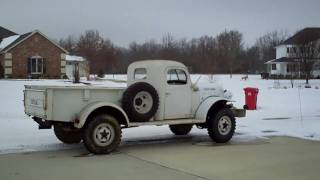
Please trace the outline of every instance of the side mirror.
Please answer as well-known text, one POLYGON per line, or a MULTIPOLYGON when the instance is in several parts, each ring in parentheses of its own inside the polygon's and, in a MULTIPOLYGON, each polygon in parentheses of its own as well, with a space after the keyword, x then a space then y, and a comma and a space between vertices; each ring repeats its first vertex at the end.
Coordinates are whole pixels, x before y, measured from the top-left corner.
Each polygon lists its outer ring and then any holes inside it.
POLYGON ((197 91, 199 91, 199 88, 196 84, 192 84, 191 87, 192 90, 196 92, 197 91))

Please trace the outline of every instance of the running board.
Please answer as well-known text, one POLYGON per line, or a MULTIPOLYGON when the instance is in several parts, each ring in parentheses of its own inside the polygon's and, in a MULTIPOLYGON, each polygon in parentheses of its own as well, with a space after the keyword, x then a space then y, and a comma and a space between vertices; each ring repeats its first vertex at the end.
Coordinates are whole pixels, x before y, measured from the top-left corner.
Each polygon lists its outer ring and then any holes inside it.
POLYGON ((149 125, 168 125, 185 124, 191 124, 204 123, 205 121, 206 120, 192 119, 173 119, 169 120, 159 120, 155 121, 141 122, 130 122, 128 125, 128 127, 142 126, 149 125))

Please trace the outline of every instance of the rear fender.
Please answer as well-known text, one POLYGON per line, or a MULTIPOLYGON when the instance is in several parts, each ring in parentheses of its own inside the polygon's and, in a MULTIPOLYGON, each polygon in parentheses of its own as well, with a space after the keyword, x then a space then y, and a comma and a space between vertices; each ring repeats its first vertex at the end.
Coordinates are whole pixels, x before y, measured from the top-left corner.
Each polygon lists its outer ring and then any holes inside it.
POLYGON ((108 107, 113 108, 120 112, 123 116, 125 120, 126 125, 127 127, 129 123, 129 119, 127 115, 122 108, 117 105, 113 103, 105 102, 95 102, 93 103, 92 103, 83 108, 81 112, 80 112, 78 117, 79 123, 74 123, 74 126, 78 128, 82 128, 86 122, 87 120, 87 119, 91 113, 99 108, 104 107, 108 107))

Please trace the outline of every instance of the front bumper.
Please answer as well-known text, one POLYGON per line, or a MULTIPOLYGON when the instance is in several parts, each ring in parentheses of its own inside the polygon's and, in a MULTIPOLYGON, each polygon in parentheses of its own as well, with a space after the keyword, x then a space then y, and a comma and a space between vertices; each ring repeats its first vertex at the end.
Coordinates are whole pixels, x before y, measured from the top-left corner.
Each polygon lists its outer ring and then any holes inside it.
POLYGON ((240 109, 233 107, 230 109, 232 111, 235 117, 241 117, 239 118, 244 117, 246 116, 246 110, 244 109, 240 109))

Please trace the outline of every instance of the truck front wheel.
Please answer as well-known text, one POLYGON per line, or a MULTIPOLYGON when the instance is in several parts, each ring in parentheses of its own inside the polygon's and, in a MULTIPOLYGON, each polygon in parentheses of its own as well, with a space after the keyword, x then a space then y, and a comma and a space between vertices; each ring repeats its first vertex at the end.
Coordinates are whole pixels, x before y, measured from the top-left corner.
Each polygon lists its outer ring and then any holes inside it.
POLYGON ((57 138, 62 142, 67 144, 80 143, 80 142, 82 139, 82 132, 81 130, 69 127, 67 127, 59 125, 54 125, 54 132, 57 138))
POLYGON ((105 115, 99 115, 93 118, 91 122, 86 126, 84 136, 84 144, 89 151, 96 154, 104 154, 109 153, 114 150, 119 146, 121 139, 121 129, 120 125, 116 119, 112 116, 104 114, 105 115))
POLYGON ((229 108, 226 108, 222 109, 212 117, 209 117, 207 124, 208 124, 208 133, 211 139, 216 142, 219 143, 224 143, 229 141, 232 137, 234 133, 236 125, 235 118, 233 113, 229 108))
POLYGON ((191 130, 193 126, 193 124, 181 124, 177 125, 169 125, 169 127, 172 133, 174 133, 176 135, 187 135, 191 130))

